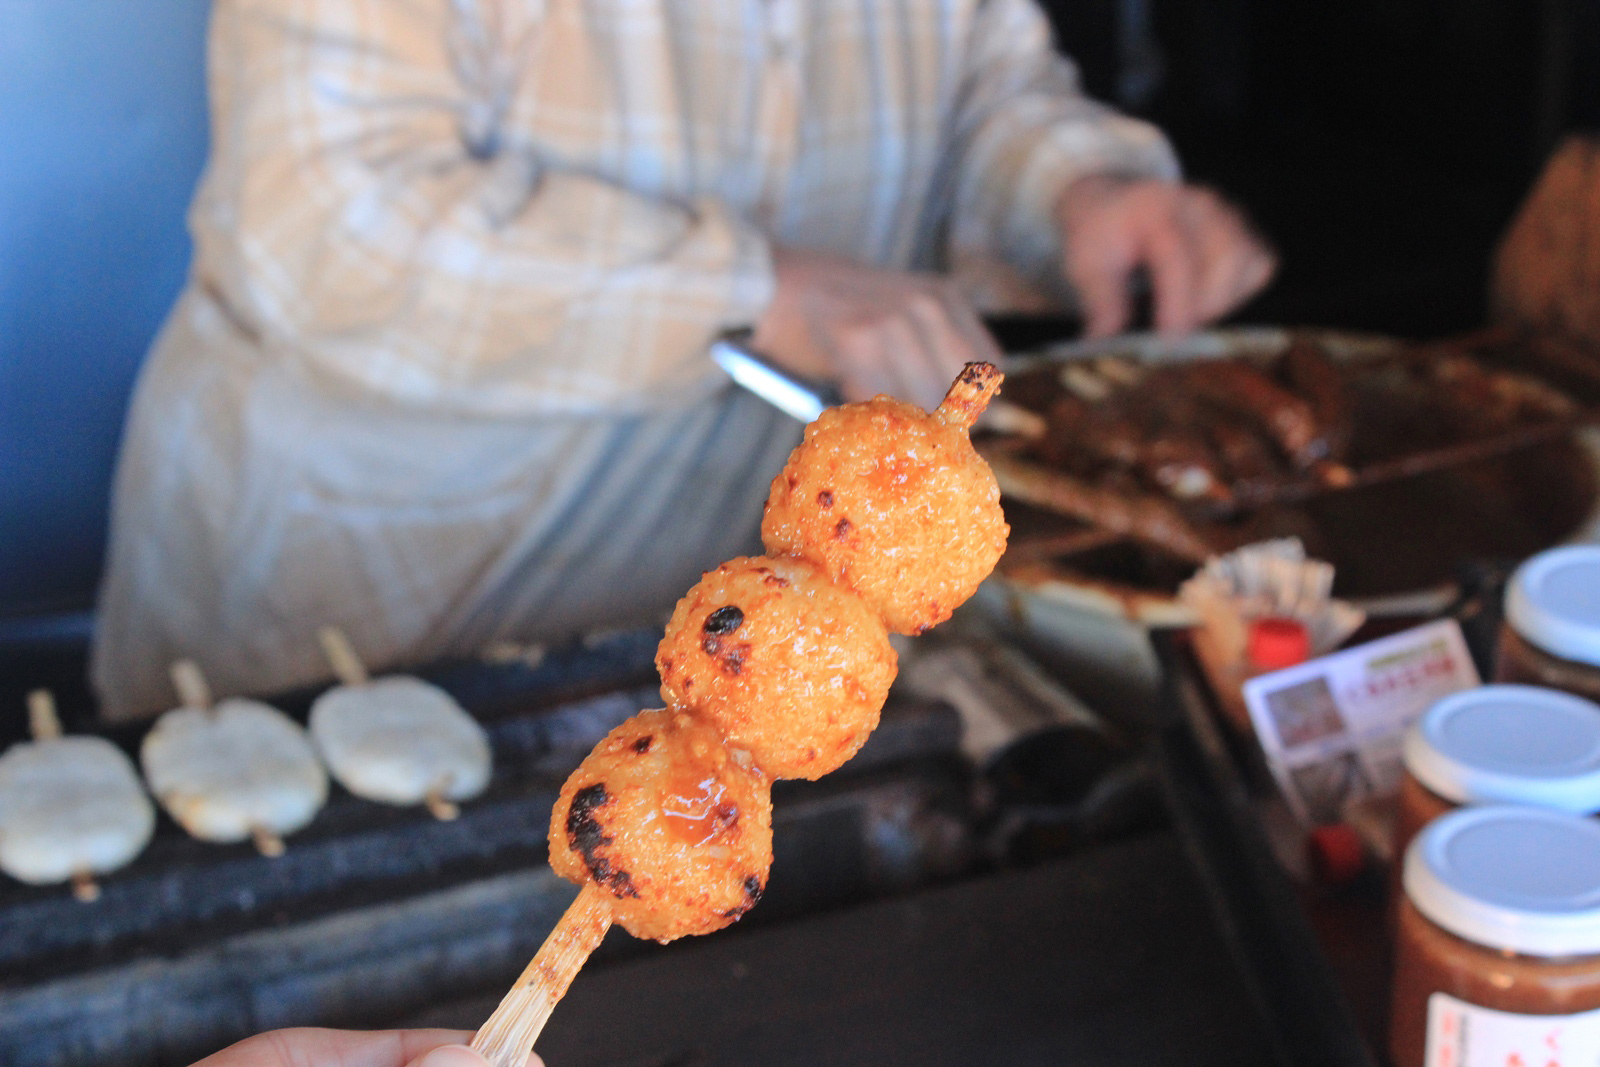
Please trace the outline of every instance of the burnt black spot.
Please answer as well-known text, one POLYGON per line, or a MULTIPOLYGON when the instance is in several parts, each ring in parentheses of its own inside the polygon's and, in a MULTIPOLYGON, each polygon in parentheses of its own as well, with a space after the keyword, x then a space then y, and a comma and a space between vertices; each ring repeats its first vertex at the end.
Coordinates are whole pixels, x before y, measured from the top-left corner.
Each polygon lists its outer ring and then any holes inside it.
POLYGON ((576 792, 569 807, 565 826, 570 847, 581 854, 585 863, 596 883, 608 889, 617 897, 639 897, 628 872, 614 868, 608 858, 600 853, 601 848, 612 843, 614 839, 604 833, 604 828, 594 813, 610 802, 610 797, 603 783, 597 783, 576 792))
POLYGON ((786 579, 776 574, 770 573, 765 576, 763 580, 765 584, 772 585, 781 588, 787 588, 791 583, 786 579))
POLYGON ((632 747, 635 752, 640 754, 647 753, 650 749, 653 742, 653 736, 647 735, 638 739, 633 743, 632 747))
POLYGON ((719 664, 725 672, 734 675, 740 674, 752 650, 752 646, 747 643, 742 643, 732 648, 725 650, 719 658, 719 664))
POLYGON ((763 885, 757 876, 751 875, 744 880, 743 887, 746 899, 743 903, 722 913, 724 917, 736 920, 740 918, 758 903, 763 893, 763 885))
POLYGON ((670 657, 664 657, 661 662, 660 669, 663 673, 668 673, 672 671, 674 660, 670 657))
POLYGON ((703 625, 703 631, 708 634, 723 635, 736 631, 742 624, 744 620, 744 614, 741 609, 733 605, 729 605, 719 608, 709 614, 703 625))
POLYGON ((584 855, 586 860, 594 849, 612 840, 604 835, 603 827, 593 813, 611 800, 603 783, 597 783, 577 791, 573 797, 566 820, 566 829, 571 847, 584 855))
POLYGON ((848 518, 842 518, 837 523, 834 530, 834 535, 836 539, 843 540, 848 537, 853 529, 853 525, 848 518))
POLYGON ((834 493, 830 490, 822 490, 817 495, 816 499, 819 506, 825 510, 830 509, 834 504, 835 500, 834 493))
POLYGON ((986 381, 992 368, 989 364, 978 362, 966 363, 958 376, 958 382, 969 385, 976 385, 986 381))
POLYGON ((718 665, 726 674, 738 675, 747 661, 752 650, 752 645, 747 642, 729 645, 719 635, 709 635, 702 639, 702 650, 716 661, 718 665))

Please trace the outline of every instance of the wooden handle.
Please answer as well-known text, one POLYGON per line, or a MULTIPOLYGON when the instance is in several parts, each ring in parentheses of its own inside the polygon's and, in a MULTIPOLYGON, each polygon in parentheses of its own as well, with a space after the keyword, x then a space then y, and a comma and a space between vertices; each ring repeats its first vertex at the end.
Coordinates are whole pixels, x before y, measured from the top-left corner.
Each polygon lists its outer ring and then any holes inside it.
POLYGON ((49 690, 37 689, 27 693, 27 704, 31 734, 34 740, 39 741, 53 740, 61 737, 63 732, 55 707, 53 696, 49 690))
POLYGON ((318 632, 318 639, 336 676, 343 685, 358 686, 366 684, 369 680, 368 672, 345 634, 338 627, 324 626, 318 632))
POLYGON ((170 676, 183 706, 209 710, 213 702, 213 697, 202 671, 193 660, 183 659, 173 663, 170 669, 170 676))
POLYGON ((605 892, 588 882, 568 908, 523 973, 473 1039, 470 1046, 486 1058, 491 1067, 524 1067, 529 1053, 555 1007, 591 953, 599 946, 611 924, 611 913, 605 892))

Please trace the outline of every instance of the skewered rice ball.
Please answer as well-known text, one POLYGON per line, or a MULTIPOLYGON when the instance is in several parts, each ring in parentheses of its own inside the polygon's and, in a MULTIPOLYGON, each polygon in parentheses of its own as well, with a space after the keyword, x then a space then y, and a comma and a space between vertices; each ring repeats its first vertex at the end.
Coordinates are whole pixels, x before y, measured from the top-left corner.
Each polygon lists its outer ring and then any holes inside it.
POLYGON ((283 837, 305 827, 327 801, 328 778, 305 731, 276 708, 256 701, 230 698, 211 708, 179 707, 163 715, 142 743, 140 757, 149 787, 176 822, 197 839, 221 842, 244 841, 260 830, 283 837))
POLYGON ((17 743, 0 756, 0 870, 28 884, 44 885, 67 881, 75 875, 103 874, 120 868, 137 856, 149 841, 155 825, 155 811, 140 784, 136 770, 120 749, 100 737, 72 736, 17 743))
POLYGON ((770 783, 763 773, 733 755, 715 730, 684 713, 652 709, 627 720, 601 741, 566 782, 551 816, 550 862, 557 874, 580 885, 590 880, 610 894, 613 919, 635 936, 667 942, 686 935, 709 933, 732 924, 760 900, 772 860, 770 783))
POLYGON ((802 556, 819 563, 832 579, 855 590, 879 613, 892 633, 918 634, 943 621, 972 594, 1003 553, 1009 531, 999 504, 999 489, 988 466, 973 449, 966 430, 998 389, 1001 374, 989 364, 969 364, 933 414, 885 396, 827 410, 812 424, 771 487, 761 530, 769 554, 802 556))
POLYGON ((719 728, 732 746, 748 750, 759 768, 775 777, 816 779, 840 766, 856 753, 875 727, 898 663, 882 621, 857 594, 832 582, 815 563, 795 558, 742 557, 710 570, 678 603, 656 655, 664 699, 672 707, 690 711, 719 728))

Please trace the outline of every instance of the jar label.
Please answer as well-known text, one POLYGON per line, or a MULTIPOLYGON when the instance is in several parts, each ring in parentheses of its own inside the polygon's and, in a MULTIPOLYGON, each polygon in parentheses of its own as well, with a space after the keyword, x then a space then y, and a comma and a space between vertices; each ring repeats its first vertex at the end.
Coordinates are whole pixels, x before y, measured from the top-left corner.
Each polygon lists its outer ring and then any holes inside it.
POLYGON ((1568 1015, 1523 1015, 1482 1008, 1437 991, 1429 997, 1425 1067, 1567 1067, 1600 1063, 1600 1010, 1568 1015))

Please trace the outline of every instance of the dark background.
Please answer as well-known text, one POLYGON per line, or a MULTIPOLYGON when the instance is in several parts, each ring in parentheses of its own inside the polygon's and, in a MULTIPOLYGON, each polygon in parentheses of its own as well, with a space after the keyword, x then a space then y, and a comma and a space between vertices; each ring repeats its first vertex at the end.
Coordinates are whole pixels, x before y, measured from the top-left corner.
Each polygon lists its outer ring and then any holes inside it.
POLYGON ((1592 125, 1600 115, 1596 60, 1600 51, 1600 4, 1588 0, 1045 0, 1061 40, 1093 93, 1159 122, 1175 141, 1189 178, 1213 184, 1244 204, 1283 255, 1279 283, 1240 316, 1251 321, 1355 327, 1411 336, 1434 336, 1480 324, 1491 250, 1548 154, 1566 130, 1592 125))

